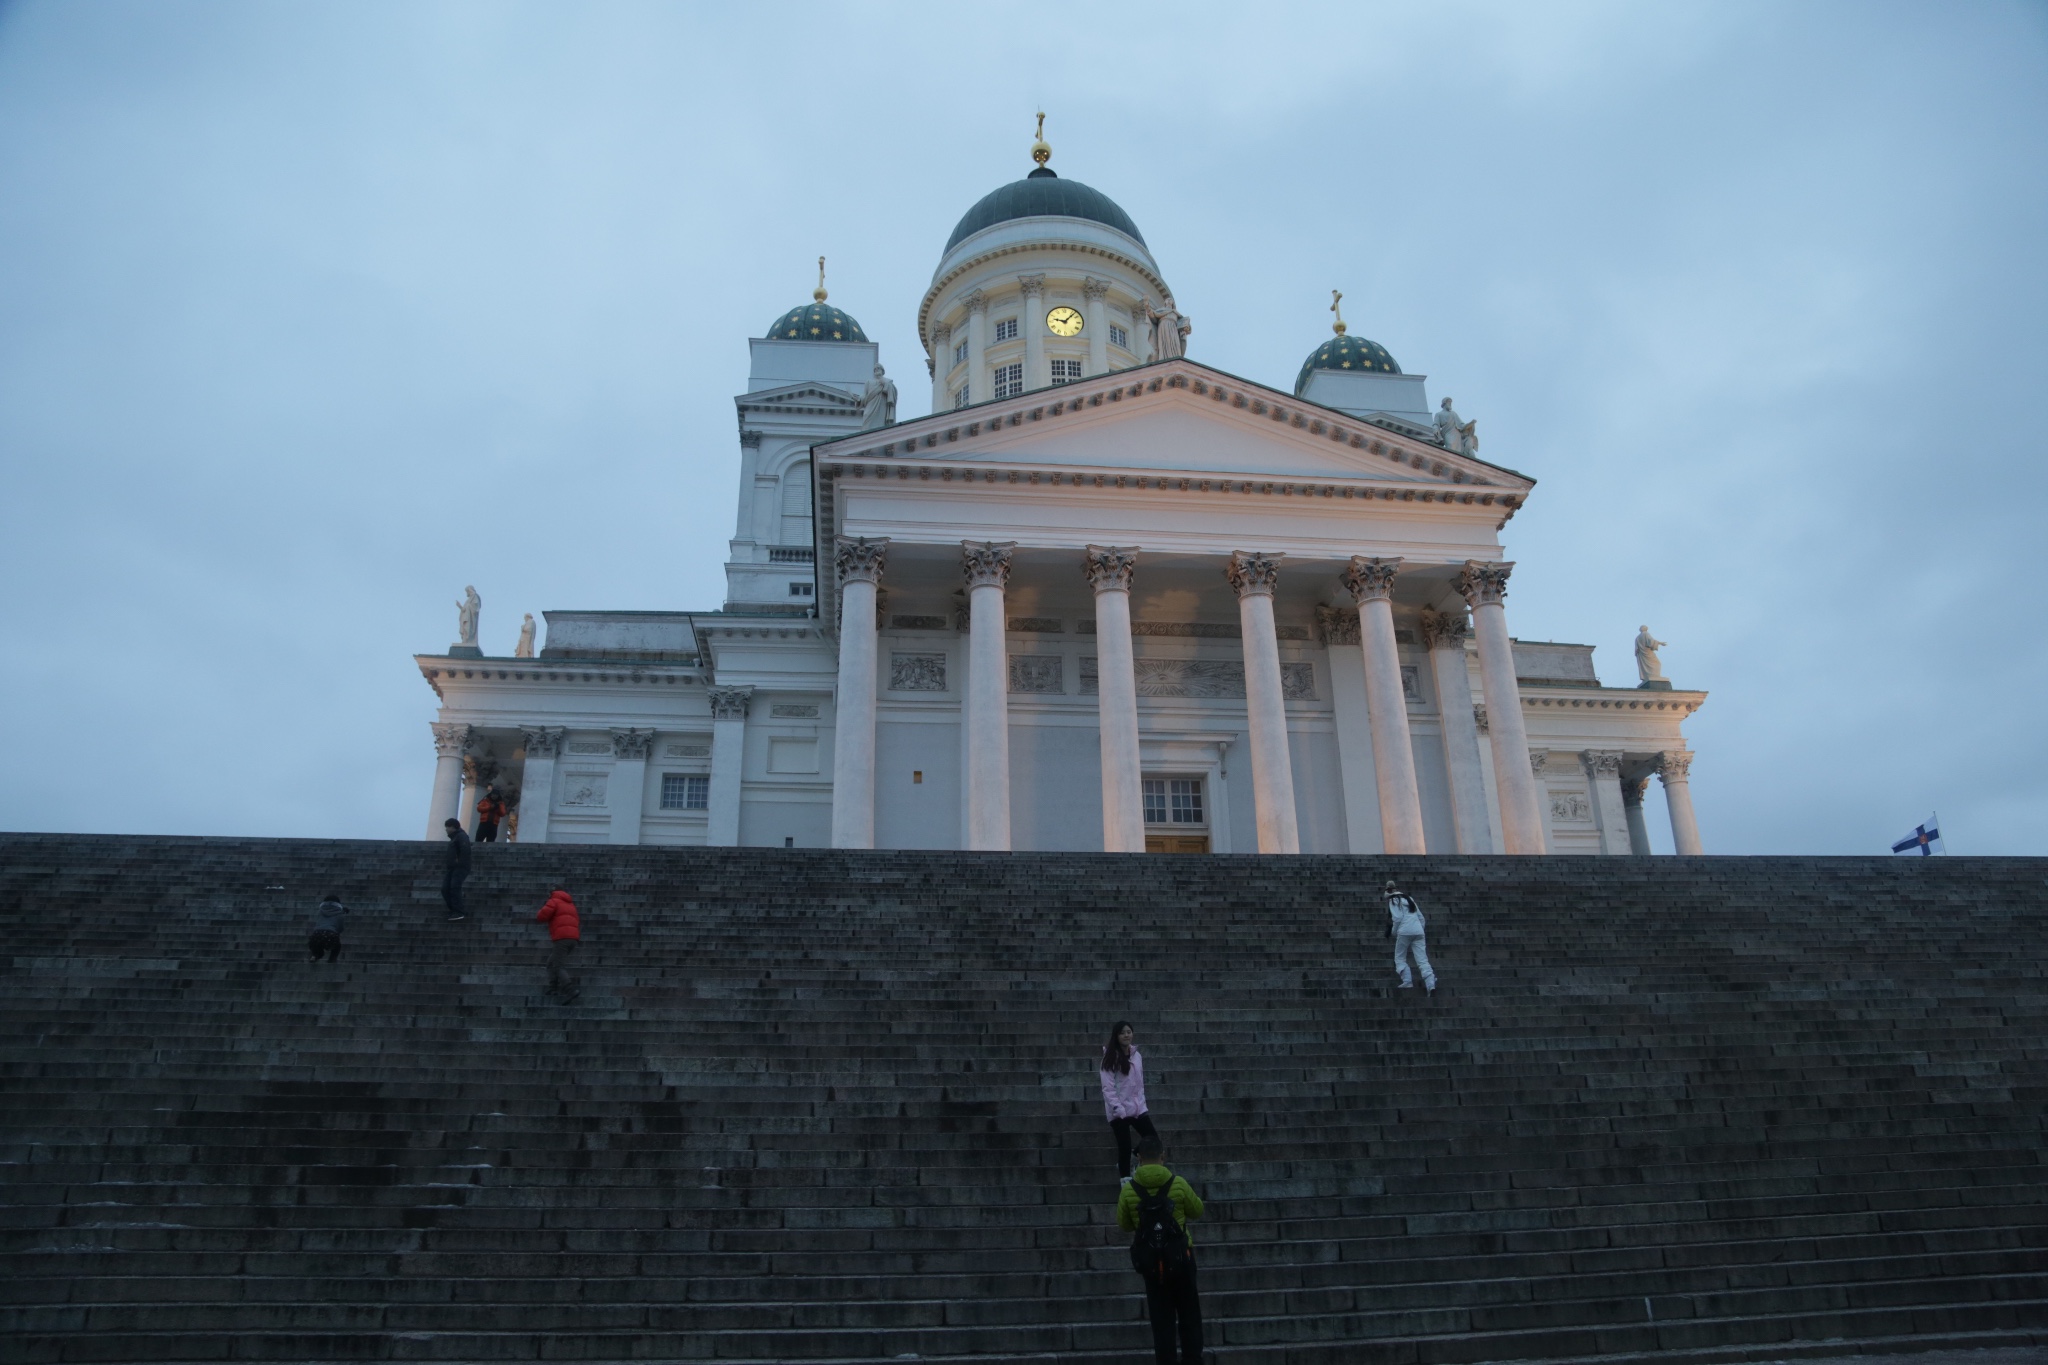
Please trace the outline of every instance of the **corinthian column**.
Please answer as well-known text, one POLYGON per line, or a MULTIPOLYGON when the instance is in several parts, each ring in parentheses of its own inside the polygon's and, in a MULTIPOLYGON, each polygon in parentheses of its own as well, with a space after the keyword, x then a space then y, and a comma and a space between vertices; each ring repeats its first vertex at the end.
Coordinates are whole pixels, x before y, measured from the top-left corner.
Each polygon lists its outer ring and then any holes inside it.
POLYGON ((1141 853, 1145 850, 1143 801, 1129 594, 1134 576, 1137 549, 1089 545, 1083 569, 1095 591, 1098 657, 1098 690, 1104 851, 1141 853))
POLYGON ((1385 851, 1390 854, 1420 854, 1426 851, 1415 768, 1391 609, 1391 589, 1402 560, 1354 556, 1342 580, 1358 604, 1369 720, 1372 735, 1376 781, 1385 851))
POLYGON ((709 782, 706 843, 711 846, 738 846, 739 840, 744 764, 744 735, 753 690, 751 685, 708 689, 707 696, 712 719, 711 769, 709 782))
POLYGON ((1109 287, 1108 283, 1092 278, 1084 279, 1082 288, 1084 300, 1085 333, 1088 346, 1087 373, 1090 377, 1106 373, 1109 368, 1107 350, 1107 329, 1105 302, 1109 287))
POLYGON ((1648 776, 1623 777, 1620 785, 1629 839, 1631 856, 1651 856, 1652 850, 1643 812, 1643 804, 1648 776))
POLYGON ((887 540, 841 537, 836 540, 835 565, 839 585, 840 619, 833 771, 832 847, 837 848, 873 848, 877 685, 877 593, 886 558, 887 540))
POLYGON ((932 348, 931 357, 933 390, 931 412, 938 413, 946 411, 952 405, 948 389, 948 377, 953 364, 951 327, 940 323, 933 328, 931 343, 932 348))
MULTIPOLYGON (((969 351, 966 373, 970 402, 986 402, 993 396, 990 376, 986 360, 987 340, 987 298, 981 290, 975 290, 962 301, 968 309, 966 324, 969 351)), ((951 406, 950 397, 947 406, 951 406)))
POLYGON ((1493 845, 1480 744, 1465 649, 1470 628, 1462 612, 1423 611, 1420 626, 1438 697, 1458 852, 1463 853, 1491 853, 1493 845))
POLYGON ((1019 324, 1025 343, 1025 366, 1026 390, 1038 390, 1050 385, 1045 348, 1044 286, 1045 276, 1041 273, 1021 276, 1018 280, 1023 291, 1019 324))
POLYGON ((468 746, 471 729, 467 724, 436 722, 431 725, 437 758, 425 838, 438 841, 445 837, 444 823, 448 818, 459 818, 464 756, 468 746))
POLYGON ((1680 855, 1701 855, 1703 850, 1689 793, 1689 771, 1694 755, 1688 751, 1667 751, 1660 755, 1658 774, 1664 787, 1673 834, 1675 852, 1680 855))
POLYGON ((1255 801, 1258 848, 1261 853, 1300 853, 1273 602, 1280 556, 1238 550, 1232 554, 1225 575, 1239 598, 1255 801))
POLYGON ((1009 767, 1005 592, 1014 542, 981 543, 963 542, 963 571, 969 593, 970 629, 968 682, 966 690, 968 845, 970 850, 1005 851, 1010 849, 1009 767))
POLYGON ((1545 816, 1541 793, 1532 771, 1512 651, 1502 604, 1513 563, 1467 560, 1455 586, 1471 608, 1480 661, 1495 779, 1498 784, 1505 850, 1511 854, 1542 854, 1545 850, 1545 816))
POLYGON ((550 828, 555 768, 565 730, 560 727, 525 727, 525 758, 521 777, 519 834, 521 843, 547 843, 550 828))

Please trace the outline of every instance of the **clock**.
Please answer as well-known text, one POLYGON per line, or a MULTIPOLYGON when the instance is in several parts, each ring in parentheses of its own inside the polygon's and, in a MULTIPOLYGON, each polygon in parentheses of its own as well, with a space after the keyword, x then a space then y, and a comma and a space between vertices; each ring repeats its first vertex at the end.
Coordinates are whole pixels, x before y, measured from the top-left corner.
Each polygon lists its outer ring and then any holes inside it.
POLYGON ((1057 336, 1070 338, 1079 334, 1083 329, 1085 321, 1081 313, 1069 306, 1060 306, 1052 309, 1046 316, 1046 324, 1049 330, 1057 336))

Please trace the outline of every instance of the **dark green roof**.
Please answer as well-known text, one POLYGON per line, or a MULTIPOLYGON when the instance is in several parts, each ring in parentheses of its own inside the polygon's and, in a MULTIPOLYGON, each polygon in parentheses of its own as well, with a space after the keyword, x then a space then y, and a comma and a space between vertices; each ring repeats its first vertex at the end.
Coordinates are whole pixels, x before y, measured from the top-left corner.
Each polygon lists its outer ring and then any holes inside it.
POLYGON ((962 217, 945 246, 946 252, 971 235, 999 223, 1032 217, 1057 216, 1085 219, 1107 225, 1144 244, 1144 238, 1128 215, 1111 198, 1079 182, 1061 179, 1047 167, 1039 167, 1022 180, 1003 185, 979 201, 962 217))
POLYGON ((815 302, 792 309, 771 325, 766 334, 767 339, 790 339, 827 342, 864 342, 868 340, 858 322, 840 310, 822 302, 815 302))
POLYGON ((1319 369, 1352 372, 1403 373, 1394 359, 1383 347, 1372 341, 1346 334, 1334 336, 1311 354, 1303 364, 1294 387, 1296 395, 1300 394, 1312 372, 1319 369))

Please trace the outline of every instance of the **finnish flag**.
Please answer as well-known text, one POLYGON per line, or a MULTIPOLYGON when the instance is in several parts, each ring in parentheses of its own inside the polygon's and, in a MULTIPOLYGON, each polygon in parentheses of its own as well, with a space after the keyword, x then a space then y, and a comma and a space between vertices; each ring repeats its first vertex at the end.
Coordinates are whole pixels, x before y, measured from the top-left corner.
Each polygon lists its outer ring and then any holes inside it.
POLYGON ((1931 815, 1929 820, 1917 828, 1909 835, 1893 844, 1892 851, 1895 855, 1926 856, 1945 852, 1942 846, 1937 817, 1931 815))

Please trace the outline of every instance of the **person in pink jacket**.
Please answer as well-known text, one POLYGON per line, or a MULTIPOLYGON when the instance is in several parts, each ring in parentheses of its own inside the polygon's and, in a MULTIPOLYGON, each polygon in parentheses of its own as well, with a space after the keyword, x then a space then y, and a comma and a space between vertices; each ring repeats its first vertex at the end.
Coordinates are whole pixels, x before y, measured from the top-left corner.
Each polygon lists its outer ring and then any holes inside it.
POLYGON ((1103 1049, 1100 1067, 1100 1079, 1106 1114, 1118 1146, 1120 1177, 1127 1183, 1131 1176, 1133 1130, 1145 1137, 1157 1137, 1156 1130, 1149 1117, 1144 1089, 1142 1055, 1135 1046, 1133 1028, 1128 1021, 1119 1021, 1112 1026, 1109 1041, 1103 1049))

